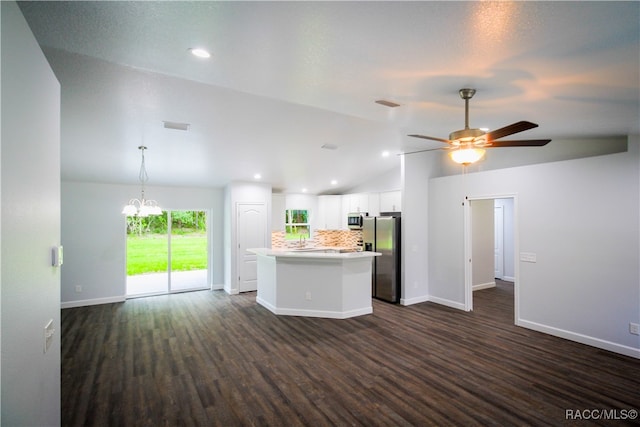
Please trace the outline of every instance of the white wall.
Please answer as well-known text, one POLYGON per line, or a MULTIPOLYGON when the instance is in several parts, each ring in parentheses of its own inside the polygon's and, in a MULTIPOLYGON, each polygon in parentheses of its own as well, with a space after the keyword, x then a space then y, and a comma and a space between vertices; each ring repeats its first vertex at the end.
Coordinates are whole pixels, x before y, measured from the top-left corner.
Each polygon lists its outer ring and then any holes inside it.
POLYGON ((515 248, 514 225, 514 202, 513 198, 502 198, 500 199, 495 199, 495 206, 500 206, 503 210, 503 251, 504 261, 503 265, 504 269, 503 275, 503 280, 511 281, 515 281, 515 261, 514 252, 515 248))
MULTIPOLYGON (((544 147, 518 147, 515 153, 513 148, 500 148, 488 149, 484 159, 466 168, 468 173, 544 163, 617 153, 627 151, 627 138, 623 136, 610 137, 571 139, 554 139, 544 147)), ((443 175, 457 175, 461 173, 462 166, 454 163, 448 157, 448 153, 442 151, 443 175)), ((525 133, 515 139, 526 139, 525 133)))
MULTIPOLYGON (((298 209, 305 209, 309 211, 313 216, 317 210, 318 201, 318 197, 313 195, 299 194, 287 194, 285 198, 285 210, 298 209)), ((281 212, 281 216, 284 216, 284 212, 281 212)))
MULTIPOLYGON (((121 213, 122 208, 130 198, 140 198, 140 186, 69 182, 65 180, 62 184, 62 238, 65 254, 65 261, 62 271, 62 281, 61 298, 63 307, 69 307, 123 301, 126 295, 126 218, 121 213), (82 293, 75 292, 75 285, 82 285, 82 293)), ((223 253, 223 189, 214 189, 146 186, 146 198, 157 200, 162 209, 208 210, 210 214, 209 228, 211 285, 220 288, 224 280, 223 253)))
POLYGON ((518 261, 516 265, 517 324, 526 327, 640 358, 640 338, 629 333, 629 322, 640 322, 640 250, 639 246, 640 182, 639 137, 629 137, 629 152, 565 161, 432 179, 429 184, 429 200, 432 207, 429 211, 429 299, 460 308, 464 306, 463 213, 461 203, 465 196, 476 197, 505 194, 517 194, 516 214, 518 252, 536 253, 537 263, 518 261))
MULTIPOLYGON (((402 167, 401 164, 395 168, 382 174, 377 177, 345 191, 344 194, 359 193, 373 193, 399 190, 402 185, 402 167)), ((393 161, 396 159, 388 159, 393 161)))
POLYGON ((224 195, 224 231, 225 235, 224 246, 224 265, 225 263, 224 290, 230 294, 235 294, 239 293, 237 266, 237 251, 234 249, 238 247, 236 228, 237 229, 236 207, 238 203, 264 203, 267 214, 267 225, 265 231, 265 241, 271 242, 272 204, 271 200, 272 194, 272 189, 271 184, 247 182, 232 182, 225 188, 224 195))
POLYGON ((60 245, 60 86, 16 4, 12 2, 1 2, 1 101, 2 105, 1 154, 1 255, 0 279, 1 291, 1 425, 13 426, 34 425, 60 425, 60 269, 51 265, 51 247, 60 245), (44 326, 51 318, 55 329, 53 341, 48 351, 43 352, 44 326))
POLYGON ((440 173, 440 156, 434 152, 423 152, 402 157, 402 223, 401 227, 402 237, 402 279, 401 304, 406 305, 414 304, 428 300, 429 290, 428 276, 429 268, 429 243, 431 236, 428 227, 428 220, 430 207, 429 200, 429 188, 427 184, 430 178, 440 173))
POLYGON ((495 239, 494 226, 494 201, 490 199, 484 200, 476 200, 470 201, 471 206, 472 260, 472 285, 474 289, 478 289, 495 286, 494 273, 495 273, 494 258, 494 243, 495 239))

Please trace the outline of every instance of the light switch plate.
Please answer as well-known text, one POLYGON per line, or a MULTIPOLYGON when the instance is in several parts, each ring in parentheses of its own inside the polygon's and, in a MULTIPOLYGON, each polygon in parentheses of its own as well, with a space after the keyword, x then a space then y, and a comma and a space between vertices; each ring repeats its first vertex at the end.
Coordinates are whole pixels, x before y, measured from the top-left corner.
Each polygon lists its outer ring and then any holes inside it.
POLYGON ((53 267, 60 267, 63 263, 63 247, 61 246, 55 246, 51 248, 51 262, 53 267))
POLYGON ((54 337, 55 330, 53 327, 53 319, 50 319, 47 323, 44 328, 44 353, 46 353, 50 347, 53 340, 53 335, 54 337))
POLYGON ((522 252, 520 254, 520 261, 532 263, 536 263, 537 261, 537 255, 536 253, 522 252))

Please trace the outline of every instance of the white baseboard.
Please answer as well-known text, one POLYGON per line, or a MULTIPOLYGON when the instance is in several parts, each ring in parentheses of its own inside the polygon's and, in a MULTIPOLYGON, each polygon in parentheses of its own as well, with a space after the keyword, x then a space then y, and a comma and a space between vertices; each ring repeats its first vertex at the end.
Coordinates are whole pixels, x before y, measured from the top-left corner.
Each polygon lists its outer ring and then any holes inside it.
POLYGON ((259 297, 256 297, 256 302, 263 306, 273 313, 279 315, 313 317, 340 319, 344 319, 373 313, 372 306, 364 308, 343 312, 316 310, 293 309, 285 308, 278 308, 268 303, 259 297))
POLYGON ((519 326, 558 337, 606 350, 635 358, 640 359, 640 348, 636 348, 608 341, 574 332, 561 329, 522 319, 518 319, 516 324, 519 326))
POLYGON ((276 312, 277 308, 268 302, 263 299, 258 295, 257 297, 256 295, 256 302, 266 308, 270 311, 275 314, 277 314, 276 312))
POLYGON ((464 303, 462 303, 455 301, 450 300, 437 297, 430 296, 429 301, 446 306, 464 311, 465 307, 464 303))
POLYGON ((511 282, 515 282, 515 277, 507 276, 503 276, 501 280, 511 282))
POLYGON ((474 291, 491 288, 496 287, 496 285, 495 281, 492 281, 490 282, 478 284, 472 286, 472 290, 474 291))
POLYGON ((404 306, 408 306, 411 305, 425 302, 429 301, 429 296, 427 295, 422 295, 424 296, 415 297, 407 299, 401 298, 400 300, 400 304, 404 306))
MULTIPOLYGON (((61 302, 61 309, 72 308, 86 306, 105 304, 123 302, 127 299, 125 296, 113 297, 100 298, 84 300, 79 300, 73 301, 61 302)), ((224 290, 224 284, 213 284, 210 288, 212 290, 224 290)), ((140 295, 140 297, 151 296, 149 295, 140 295)), ((208 288, 204 288, 201 290, 207 290, 208 288)))
POLYGON ((124 302, 127 298, 124 296, 120 296, 116 297, 112 297, 100 298, 84 300, 79 300, 73 301, 61 302, 61 309, 80 307, 87 306, 104 304, 124 302))
POLYGON ((236 295, 240 293, 238 288, 228 288, 223 286, 223 289, 227 294, 232 295, 236 295))

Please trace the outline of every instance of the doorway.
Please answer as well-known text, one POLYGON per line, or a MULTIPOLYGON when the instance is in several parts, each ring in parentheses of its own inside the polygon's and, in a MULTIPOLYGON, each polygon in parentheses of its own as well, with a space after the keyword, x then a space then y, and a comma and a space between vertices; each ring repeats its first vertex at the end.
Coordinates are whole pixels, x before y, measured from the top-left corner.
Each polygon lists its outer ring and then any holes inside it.
POLYGON ((515 262, 517 250, 517 195, 501 195, 490 197, 467 198, 465 209, 465 310, 469 311, 473 310, 473 295, 474 291, 496 287, 496 280, 503 284, 512 282, 514 297, 514 323, 518 315, 518 295, 517 266, 515 262))
POLYGON ((237 229, 238 248, 237 251, 237 280, 238 292, 248 292, 257 290, 257 255, 246 251, 250 248, 264 248, 269 247, 267 240, 267 220, 266 207, 264 203, 239 203, 236 205, 237 229))
POLYGON ((127 246, 126 255, 127 263, 126 294, 127 298, 209 289, 209 252, 208 215, 207 211, 183 210, 163 211, 162 215, 145 217, 127 217, 127 246))

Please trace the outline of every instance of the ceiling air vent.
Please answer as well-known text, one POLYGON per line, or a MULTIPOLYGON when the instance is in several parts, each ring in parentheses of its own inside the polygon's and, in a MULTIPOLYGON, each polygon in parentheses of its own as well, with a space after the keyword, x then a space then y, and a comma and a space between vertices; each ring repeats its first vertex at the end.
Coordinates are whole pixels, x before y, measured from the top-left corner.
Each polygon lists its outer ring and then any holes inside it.
POLYGON ((394 102, 386 100, 376 100, 375 103, 388 107, 394 108, 399 106, 401 105, 394 102))
POLYGON ((326 143, 328 144, 322 144, 321 148, 329 150, 335 150, 339 147, 337 145, 333 144, 326 143))
POLYGON ((188 131, 190 124, 186 123, 175 122, 167 121, 163 121, 164 127, 164 128, 184 131, 188 131))

